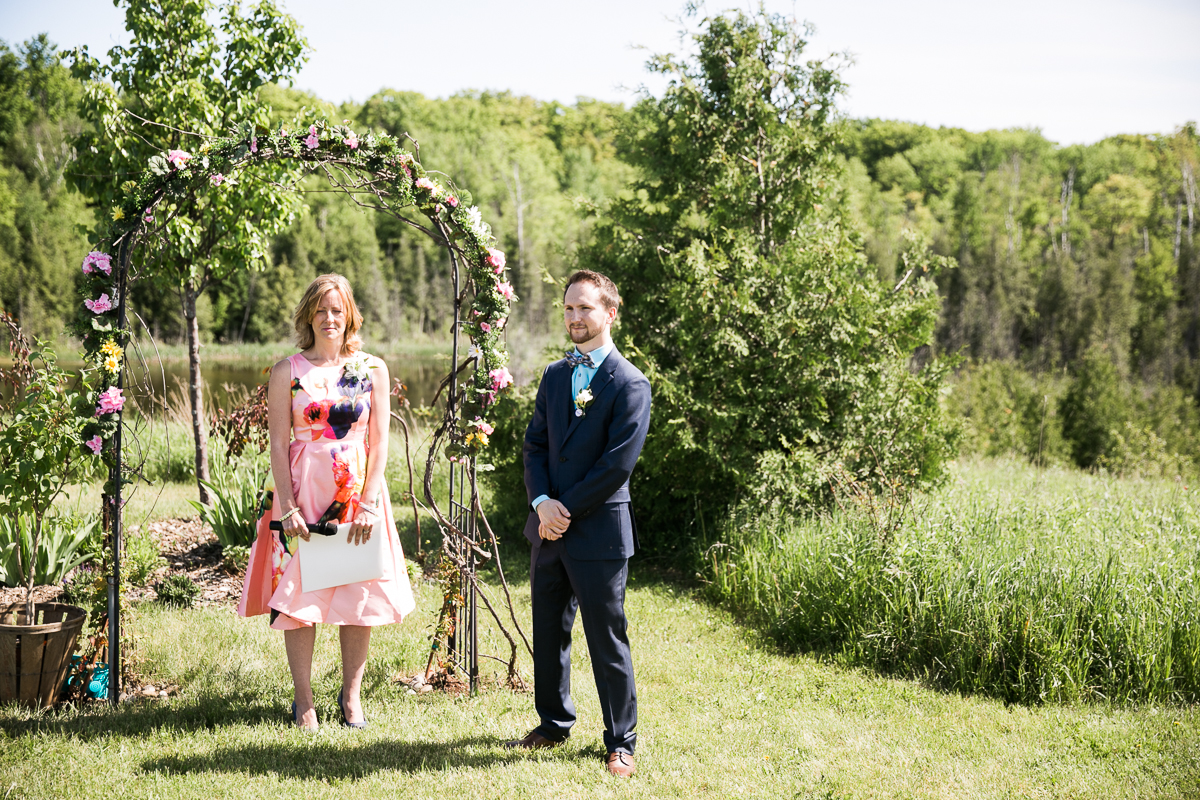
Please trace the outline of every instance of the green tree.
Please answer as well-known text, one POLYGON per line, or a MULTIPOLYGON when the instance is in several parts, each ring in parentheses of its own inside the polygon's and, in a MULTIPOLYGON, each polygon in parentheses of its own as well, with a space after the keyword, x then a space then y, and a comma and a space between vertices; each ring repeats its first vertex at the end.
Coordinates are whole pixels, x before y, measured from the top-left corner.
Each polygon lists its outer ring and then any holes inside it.
POLYGON ((875 484, 915 486, 938 481, 953 440, 938 408, 943 366, 913 360, 915 351, 930 344, 939 308, 929 260, 919 242, 911 241, 899 257, 900 281, 885 286, 867 266, 857 234, 846 222, 847 201, 839 186, 834 102, 844 86, 831 63, 806 60, 804 34, 783 18, 760 11, 751 16, 737 11, 704 19, 695 38, 695 57, 655 56, 649 67, 672 78, 661 98, 644 98, 634 109, 618 149, 641 173, 597 224, 595 242, 581 252, 580 263, 611 275, 624 293, 617 343, 648 375, 655 391, 651 432, 634 479, 642 539, 661 550, 685 547, 700 525, 712 525, 737 501, 802 508, 826 501, 831 480, 850 475, 875 484))
POLYGON ((26 332, 48 338, 60 335, 75 312, 74 293, 63 288, 73 286, 81 253, 86 251, 86 239, 77 228, 90 225, 94 218, 79 195, 67 190, 63 176, 74 155, 70 140, 80 132, 82 123, 75 110, 82 88, 61 62, 55 46, 43 33, 13 51, 0 41, 0 306, 16 314, 26 332))
POLYGON ((57 365, 55 354, 41 341, 35 339, 32 348, 12 315, 0 313, 0 323, 11 340, 14 359, 12 367, 0 369, 0 378, 14 394, 9 401, 0 405, 0 462, 5 466, 0 472, 0 511, 16 531, 15 553, 16 563, 26 588, 25 605, 26 620, 33 620, 33 589, 45 526, 54 502, 72 486, 88 482, 98 471, 101 460, 83 446, 81 433, 85 418, 78 414, 79 404, 88 402, 70 387, 70 376, 57 365), (31 530, 27 551, 20 531, 31 530))
MULTIPOLYGON (((299 70, 306 45, 296 21, 271 0, 263 0, 246 9, 231 0, 220 5, 219 26, 213 27, 214 5, 210 0, 120 0, 126 7, 126 25, 132 44, 110 50, 110 64, 103 65, 82 49, 76 53, 75 73, 86 81, 81 113, 95 128, 76 139, 79 158, 71 176, 76 186, 106 213, 119 206, 128 181, 137 179, 153 158, 174 150, 192 151, 201 158, 206 137, 228 134, 235 126, 250 123, 267 126, 271 110, 257 99, 257 91, 267 83, 285 79, 299 70)), ((189 350, 191 409, 200 500, 209 503, 207 440, 201 387, 197 301, 209 287, 219 285, 238 272, 261 269, 269 251, 270 237, 288 224, 299 204, 295 195, 282 187, 295 177, 291 168, 272 164, 239 181, 227 181, 212 192, 192 192, 159 211, 161 245, 145 267, 157 282, 179 292, 189 350)))
POLYGON ((1102 457, 1112 454, 1118 432, 1132 416, 1131 401, 1128 385, 1121 377, 1110 355, 1099 347, 1092 347, 1084 356, 1074 380, 1060 401, 1059 406, 1063 436, 1068 443, 1075 463, 1085 469, 1095 467, 1102 457))

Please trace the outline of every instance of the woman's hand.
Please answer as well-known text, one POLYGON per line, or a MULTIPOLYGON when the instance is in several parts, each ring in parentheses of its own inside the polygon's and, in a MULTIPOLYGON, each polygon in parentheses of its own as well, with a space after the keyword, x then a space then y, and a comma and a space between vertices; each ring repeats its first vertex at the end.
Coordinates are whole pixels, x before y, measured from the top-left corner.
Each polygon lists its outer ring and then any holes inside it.
POLYGON ((282 519, 283 533, 288 536, 298 536, 304 541, 309 541, 312 535, 308 530, 302 513, 297 512, 292 514, 286 519, 282 519))
POLYGON ((379 513, 378 508, 359 504, 347 538, 347 543, 357 545, 364 544, 372 537, 379 513))

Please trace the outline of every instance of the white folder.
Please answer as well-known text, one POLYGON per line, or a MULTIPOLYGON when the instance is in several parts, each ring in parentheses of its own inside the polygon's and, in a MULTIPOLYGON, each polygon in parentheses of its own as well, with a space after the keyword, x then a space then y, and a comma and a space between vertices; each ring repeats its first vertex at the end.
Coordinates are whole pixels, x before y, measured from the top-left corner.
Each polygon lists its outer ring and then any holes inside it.
POLYGON ((338 524, 336 536, 312 535, 308 541, 300 540, 299 548, 301 581, 301 592, 309 592, 364 581, 378 579, 383 576, 383 562, 385 555, 385 538, 389 533, 385 526, 378 525, 367 542, 357 545, 346 542, 352 524, 338 524))

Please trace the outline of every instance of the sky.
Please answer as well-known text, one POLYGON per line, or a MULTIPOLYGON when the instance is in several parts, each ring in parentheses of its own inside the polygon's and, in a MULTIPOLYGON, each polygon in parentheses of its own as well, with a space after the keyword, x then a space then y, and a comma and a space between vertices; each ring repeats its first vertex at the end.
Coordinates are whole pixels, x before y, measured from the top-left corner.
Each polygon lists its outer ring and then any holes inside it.
MULTIPOLYGON (((1119 133, 1169 133, 1182 123, 1200 118, 1200 0, 905 0, 766 0, 767 9, 816 26, 808 51, 815 59, 848 52, 853 60, 843 73, 850 90, 839 106, 847 116, 886 118, 979 131, 995 128, 1036 128, 1060 144, 1089 143, 1119 133)), ((684 0, 461 0, 450 3, 417 3, 410 0, 358 0, 346 4, 317 0, 278 0, 303 26, 312 50, 294 85, 333 102, 362 101, 384 87, 443 97, 465 90, 501 90, 569 104, 581 96, 632 104, 639 88, 661 92, 663 80, 644 71, 650 53, 686 52, 689 43, 679 33, 697 22, 683 19, 684 0)), ((95 56, 126 42, 122 12, 108 0, 0 0, 0 38, 12 45, 45 31, 64 51, 85 43, 95 56)), ((701 14, 757 6, 743 2, 704 3, 701 14)))

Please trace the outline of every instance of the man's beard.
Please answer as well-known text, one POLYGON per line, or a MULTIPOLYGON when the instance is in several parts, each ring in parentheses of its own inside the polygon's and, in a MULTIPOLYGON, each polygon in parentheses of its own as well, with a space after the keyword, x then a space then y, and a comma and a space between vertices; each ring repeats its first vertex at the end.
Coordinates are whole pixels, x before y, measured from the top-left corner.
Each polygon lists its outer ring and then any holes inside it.
POLYGON ((600 329, 593 330, 585 326, 584 330, 572 329, 567 330, 573 343, 577 345, 589 341, 599 335, 600 329))

